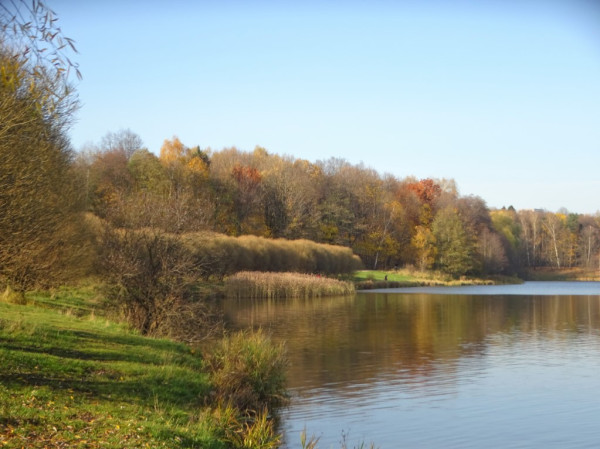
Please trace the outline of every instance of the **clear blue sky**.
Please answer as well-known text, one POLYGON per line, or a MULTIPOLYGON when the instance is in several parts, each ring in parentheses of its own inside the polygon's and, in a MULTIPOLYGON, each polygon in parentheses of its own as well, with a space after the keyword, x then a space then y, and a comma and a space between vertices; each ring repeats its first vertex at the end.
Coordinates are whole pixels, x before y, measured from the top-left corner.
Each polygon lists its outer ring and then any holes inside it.
POLYGON ((593 0, 401 1, 151 1, 100 1, 48 0, 59 17, 64 34, 76 40, 83 80, 76 85, 83 105, 70 137, 76 150, 112 131, 127 127, 141 136, 146 147, 157 154, 164 139, 177 135, 187 145, 218 150, 230 146, 249 151, 259 144, 270 152, 314 161, 338 157, 402 178, 408 176, 456 179, 461 195, 480 195, 490 207, 542 208, 553 211, 565 206, 571 212, 594 213, 600 210, 600 11, 593 0))

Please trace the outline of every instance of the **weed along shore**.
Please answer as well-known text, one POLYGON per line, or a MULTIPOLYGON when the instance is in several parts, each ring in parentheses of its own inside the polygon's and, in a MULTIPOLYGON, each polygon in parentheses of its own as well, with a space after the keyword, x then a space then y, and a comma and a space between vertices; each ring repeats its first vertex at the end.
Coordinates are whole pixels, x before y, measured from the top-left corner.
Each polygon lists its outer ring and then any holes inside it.
POLYGON ((324 277, 319 275, 312 275, 297 273, 240 272, 226 279, 225 284, 225 292, 228 297, 237 298, 315 298, 329 296, 342 296, 355 293, 354 283, 324 277))
MULTIPOLYGON (((287 403, 286 380, 287 359, 285 345, 273 343, 265 332, 244 332, 216 337, 222 330, 210 324, 205 313, 205 331, 211 328, 210 340, 187 338, 188 344, 180 339, 181 333, 173 331, 170 339, 166 327, 155 327, 155 334, 147 334, 120 309, 114 307, 114 288, 107 284, 97 282, 21 294, 8 289, 0 296, 0 425, 0 447, 43 448, 47 447, 126 448, 150 447, 277 448, 282 438, 273 427, 278 408, 287 403)), ((239 272, 220 282, 204 283, 202 289, 237 298, 313 298, 354 294, 354 280, 367 276, 380 277, 380 272, 357 272, 340 280, 323 276, 294 273, 239 272)), ((123 284, 127 289, 136 284, 123 284)))
MULTIPOLYGON (((69 447, 94 448, 184 448, 278 448, 282 440, 275 428, 277 409, 287 403, 286 380, 287 358, 285 344, 275 343, 262 331, 243 331, 216 338, 214 333, 204 344, 187 343, 155 335, 145 335, 113 307, 107 294, 114 291, 99 282, 42 291, 30 291, 23 294, 6 289, 0 299, 0 447, 55 448, 69 447)), ((294 273, 264 273, 246 272, 230 277, 225 283, 225 291, 238 297, 321 297, 354 293, 352 282, 294 273), (249 290, 248 282, 252 283, 251 295, 242 295, 240 291, 249 290)), ((317 439, 305 438, 297 444, 303 447, 317 447, 317 439)), ((213 288, 222 291, 221 285, 215 281, 213 288)))

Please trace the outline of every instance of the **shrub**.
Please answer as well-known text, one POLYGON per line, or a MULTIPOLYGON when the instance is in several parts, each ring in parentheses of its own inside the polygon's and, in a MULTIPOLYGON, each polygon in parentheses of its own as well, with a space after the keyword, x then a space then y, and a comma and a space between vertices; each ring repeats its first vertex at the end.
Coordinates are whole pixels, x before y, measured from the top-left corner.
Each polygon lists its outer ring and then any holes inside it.
POLYGON ((176 238, 155 230, 151 231, 119 231, 107 227, 103 236, 101 250, 102 270, 108 282, 109 297, 112 301, 112 305, 119 309, 126 320, 143 334, 159 334, 170 316, 183 305, 189 303, 193 294, 193 287, 196 280, 195 269, 189 254, 176 238))
POLYGON ((214 397, 218 404, 227 404, 238 409, 244 414, 256 413, 262 410, 285 404, 287 400, 285 385, 286 378, 285 373, 288 362, 283 344, 276 344, 261 330, 253 333, 242 331, 225 337, 205 356, 211 379, 214 397))

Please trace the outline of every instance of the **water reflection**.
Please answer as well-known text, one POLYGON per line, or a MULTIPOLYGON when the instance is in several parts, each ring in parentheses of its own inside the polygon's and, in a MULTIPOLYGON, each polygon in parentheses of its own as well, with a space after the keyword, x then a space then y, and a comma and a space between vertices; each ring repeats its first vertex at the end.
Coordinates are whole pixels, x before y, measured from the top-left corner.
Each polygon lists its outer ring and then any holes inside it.
MULTIPOLYGON (((403 295, 380 293, 341 298, 227 302, 225 311, 230 327, 260 327, 270 330, 276 338, 285 338, 293 362, 290 371, 290 387, 319 387, 332 383, 353 383, 370 378, 377 378, 400 370, 410 376, 425 377, 434 373, 441 361, 448 362, 463 357, 483 353, 494 340, 487 337, 499 333, 508 333, 518 340, 525 338, 520 333, 555 335, 555 338, 568 338, 564 332, 595 332, 600 321, 600 296, 501 296, 484 298, 476 296, 403 295)), ((444 363, 445 370, 452 364, 444 363)))
POLYGON ((490 446, 490 441, 479 440, 471 434, 478 431, 483 435, 503 431, 502 444, 493 447, 516 447, 525 422, 529 428, 536 428, 531 416, 549 412, 547 408, 579 417, 578 427, 590 420, 581 417, 579 411, 596 407, 589 402, 590 395, 572 395, 568 400, 559 396, 572 389, 565 386, 574 374, 593 391, 594 401, 598 402, 600 386, 595 374, 600 367, 600 296, 452 295, 369 293, 343 298, 253 301, 232 301, 224 303, 224 312, 231 328, 260 327, 270 330, 275 338, 285 339, 290 357, 289 386, 294 396, 292 406, 284 414, 284 426, 293 447, 297 447, 297 435, 304 426, 322 437, 323 447, 339 446, 341 431, 353 429, 353 438, 376 442, 379 447, 397 447, 400 429, 404 445, 411 447, 471 447, 490 446), (580 405, 574 410, 566 407, 577 399, 580 405), (515 410, 517 397, 522 414, 515 410), (462 416, 460 424, 453 418, 457 414, 462 416))

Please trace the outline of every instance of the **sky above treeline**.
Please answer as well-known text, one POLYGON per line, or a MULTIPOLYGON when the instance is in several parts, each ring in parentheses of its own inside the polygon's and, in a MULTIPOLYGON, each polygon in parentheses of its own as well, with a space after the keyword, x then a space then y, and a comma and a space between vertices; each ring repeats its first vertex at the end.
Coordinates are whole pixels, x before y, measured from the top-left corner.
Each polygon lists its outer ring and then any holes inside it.
POLYGON ((315 161, 336 157, 402 178, 454 178, 462 195, 478 195, 492 208, 541 209, 593 214, 600 210, 600 3, 592 0, 372 1, 147 1, 143 2, 51 0, 47 3, 57 14, 64 34, 74 39, 80 54, 76 56, 84 79, 76 83, 82 106, 70 135, 75 150, 99 141, 107 132, 127 128, 140 135, 147 148, 157 155, 164 140, 177 135, 185 145, 218 150, 233 146, 247 152, 260 145, 272 153, 315 161))

